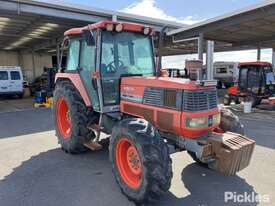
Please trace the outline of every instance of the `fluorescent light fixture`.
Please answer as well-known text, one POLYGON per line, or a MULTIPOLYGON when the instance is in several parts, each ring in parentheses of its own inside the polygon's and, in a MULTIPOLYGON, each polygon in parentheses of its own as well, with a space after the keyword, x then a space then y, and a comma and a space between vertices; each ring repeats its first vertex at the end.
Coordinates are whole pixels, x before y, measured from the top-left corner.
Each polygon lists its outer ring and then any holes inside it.
MULTIPOLYGON (((3 49, 9 50, 14 49, 14 48, 23 44, 33 39, 33 38, 37 38, 42 35, 51 31, 60 26, 57 24, 50 23, 46 23, 41 26, 37 28, 30 32, 31 33, 26 34, 26 36, 21 38, 15 42, 11 44, 7 47, 6 47, 3 49)), ((0 16, 0 20, 1 22, 1 18, 0 16)), ((0 30, 1 32, 1 28, 0 26, 0 30)))
POLYGON ((8 26, 8 24, 11 19, 9 18, 4 17, 0 17, 0 23, 1 21, 0 27, 0 31, 4 30, 2 29, 6 27, 7 24, 8 26))
POLYGON ((0 17, 0 21, 3 22, 7 22, 11 21, 11 18, 4 17, 0 17))
POLYGON ((52 49, 50 50, 46 51, 49 53, 56 52, 56 49, 52 49))

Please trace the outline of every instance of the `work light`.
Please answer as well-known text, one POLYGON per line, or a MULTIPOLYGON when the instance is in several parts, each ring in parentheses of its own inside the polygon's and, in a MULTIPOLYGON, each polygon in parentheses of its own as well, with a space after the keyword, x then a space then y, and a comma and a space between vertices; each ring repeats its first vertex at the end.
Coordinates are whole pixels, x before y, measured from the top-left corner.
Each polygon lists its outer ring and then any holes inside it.
POLYGON ((148 35, 150 32, 150 28, 149 27, 145 27, 143 33, 144 31, 144 35, 148 35))
POLYGON ((116 25, 116 28, 115 28, 117 32, 121 32, 123 29, 123 25, 121 24, 116 25))
POLYGON ((106 26, 106 30, 109 31, 113 31, 114 29, 114 25, 112 24, 107 24, 106 26))

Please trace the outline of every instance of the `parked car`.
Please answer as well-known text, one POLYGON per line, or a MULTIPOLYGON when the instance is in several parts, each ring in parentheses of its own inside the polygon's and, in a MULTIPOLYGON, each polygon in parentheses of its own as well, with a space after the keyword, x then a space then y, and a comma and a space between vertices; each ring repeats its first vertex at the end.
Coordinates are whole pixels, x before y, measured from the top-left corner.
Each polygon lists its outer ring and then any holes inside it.
POLYGON ((23 76, 21 68, 16 66, 0 66, 0 95, 15 95, 19 97, 20 98, 22 98, 24 94, 23 81, 23 76))
POLYGON ((234 85, 234 81, 235 83, 238 79, 238 69, 239 63, 237 62, 215 62, 214 65, 214 80, 215 78, 218 82, 217 86, 218 88, 222 88, 224 85, 227 89, 228 88, 234 85))

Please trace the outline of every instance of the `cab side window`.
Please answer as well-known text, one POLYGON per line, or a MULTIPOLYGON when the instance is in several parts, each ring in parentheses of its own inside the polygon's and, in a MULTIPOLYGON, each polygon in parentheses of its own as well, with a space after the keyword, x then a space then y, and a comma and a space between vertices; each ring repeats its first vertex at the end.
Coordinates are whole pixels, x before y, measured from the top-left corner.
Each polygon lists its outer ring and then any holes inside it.
POLYGON ((72 71, 73 71, 77 69, 79 65, 79 60, 80 44, 80 40, 78 39, 71 39, 69 44, 69 48, 68 57, 69 57, 67 63, 67 69, 65 70, 72 71))

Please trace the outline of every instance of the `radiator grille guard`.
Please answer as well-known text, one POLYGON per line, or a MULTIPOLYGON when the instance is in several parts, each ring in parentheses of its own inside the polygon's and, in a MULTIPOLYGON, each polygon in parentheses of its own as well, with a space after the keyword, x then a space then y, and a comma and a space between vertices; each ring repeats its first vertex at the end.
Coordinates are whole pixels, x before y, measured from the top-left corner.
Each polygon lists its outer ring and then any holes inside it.
POLYGON ((226 175, 235 175, 239 171, 245 168, 249 165, 255 145, 255 141, 248 138, 242 135, 229 132, 222 134, 214 134, 208 139, 208 143, 210 143, 212 147, 212 154, 214 154, 216 161, 209 164, 209 167, 214 170, 218 171, 226 175))
POLYGON ((209 110, 216 108, 217 108, 218 103, 217 90, 212 89, 210 90, 194 90, 196 91, 189 90, 185 90, 183 93, 183 110, 186 111, 191 112, 195 112, 209 110))

